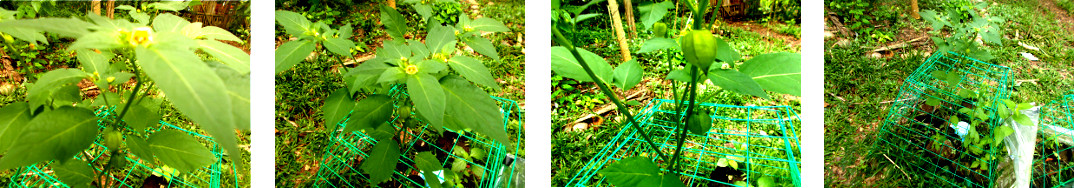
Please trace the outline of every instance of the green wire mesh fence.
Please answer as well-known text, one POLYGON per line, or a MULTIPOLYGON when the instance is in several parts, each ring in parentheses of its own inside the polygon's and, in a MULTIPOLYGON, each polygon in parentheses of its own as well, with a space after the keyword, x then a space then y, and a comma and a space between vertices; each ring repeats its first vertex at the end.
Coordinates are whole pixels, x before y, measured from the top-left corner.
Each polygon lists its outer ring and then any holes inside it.
MULTIPOLYGON (((234 172, 233 162, 229 172, 224 172, 222 162, 225 157, 221 149, 216 144, 211 137, 194 132, 160 121, 161 126, 157 127, 153 132, 165 129, 173 129, 185 132, 193 136, 197 139, 212 145, 212 153, 220 160, 210 166, 199 169, 194 172, 179 174, 168 177, 159 177, 162 186, 171 187, 206 187, 215 188, 222 187, 222 175, 234 176, 237 188, 238 177, 234 172)), ((110 173, 110 176, 105 176, 106 181, 93 180, 104 185, 97 186, 110 187, 143 187, 151 176, 166 176, 174 173, 166 173, 154 165, 144 163, 139 159, 125 154, 123 159, 128 163, 130 168, 122 171, 110 173)), ((40 163, 16 169, 7 186, 20 188, 27 187, 71 187, 61 182, 54 174, 50 166, 53 162, 40 163)), ((88 161, 95 173, 100 173, 103 167, 93 165, 98 160, 109 160, 109 149, 102 144, 104 137, 99 136, 90 148, 75 156, 75 159, 88 161)), ((104 124, 104 117, 116 115, 112 113, 115 108, 102 107, 95 112, 97 116, 102 119, 98 121, 98 126, 102 129, 106 128, 104 124)))
POLYGON ((1035 148, 1035 154, 1032 169, 1032 173, 1033 177, 1031 181, 1033 187, 1046 187, 1050 188, 1061 187, 1074 183, 1074 108, 1074 95, 1066 95, 1060 100, 1054 101, 1042 107, 1040 112, 1041 118, 1038 134, 1040 138, 1035 148))
MULTIPOLYGON (((800 171, 800 145, 799 141, 800 121, 797 112, 788 106, 738 106, 708 103, 699 103, 698 110, 711 110, 714 123, 712 129, 703 135, 688 133, 680 161, 682 169, 678 173, 687 186, 712 186, 716 187, 737 186, 735 182, 744 182, 756 186, 756 179, 763 177, 772 177, 778 186, 801 186, 800 171), (733 160, 736 165, 720 165, 721 158, 725 161, 733 160)), ((656 160, 657 154, 645 142, 638 130, 625 126, 617 135, 572 178, 566 186, 575 187, 592 187, 611 186, 598 171, 615 162, 627 157, 640 156, 647 156, 656 160)), ((658 99, 653 101, 641 112, 636 116, 642 129, 652 135, 652 139, 663 153, 672 154, 677 147, 677 125, 682 122, 683 115, 675 111, 676 103, 672 100, 658 99)), ((661 167, 663 172, 669 172, 661 167)))
POLYGON ((874 149, 889 157, 916 181, 930 182, 934 185, 965 187, 991 187, 996 176, 995 170, 998 160, 1007 154, 994 147, 986 147, 963 140, 968 131, 975 131, 982 138, 992 138, 994 126, 999 125, 1000 121, 994 108, 1002 99, 1008 99, 1008 87, 1010 83, 1010 69, 1006 67, 990 64, 951 52, 933 54, 905 80, 881 127, 874 149), (972 125, 966 123, 976 118, 986 120, 972 125), (951 122, 952 117, 958 117, 959 122, 951 122), (965 111, 965 109, 981 109, 975 112, 965 111))
MULTIPOLYGON (((517 180, 515 168, 519 165, 515 162, 515 156, 520 150, 520 143, 512 146, 499 143, 487 138, 469 133, 459 133, 446 127, 444 133, 438 139, 425 123, 421 123, 419 128, 408 131, 402 136, 408 138, 408 141, 401 143, 400 148, 402 154, 391 178, 390 186, 419 187, 427 186, 426 181, 438 183, 443 180, 443 171, 435 173, 440 177, 423 177, 416 165, 412 154, 419 152, 432 151, 446 168, 451 168, 453 163, 460 160, 464 161, 476 178, 472 185, 463 185, 467 187, 505 187, 517 180), (457 154, 453 151, 465 148, 483 148, 487 153, 486 158, 470 160, 457 154)), ((376 140, 361 131, 343 133, 347 120, 344 120, 330 136, 330 144, 326 149, 312 187, 370 187, 369 176, 359 169, 363 159, 367 158, 376 140)), ((503 127, 513 142, 521 140, 522 136, 521 124, 523 115, 515 101, 492 96, 499 105, 505 121, 503 127)), ((397 86, 389 92, 397 109, 402 97, 408 95, 397 86)), ((398 114, 394 114, 388 124, 400 128, 395 122, 398 114)))

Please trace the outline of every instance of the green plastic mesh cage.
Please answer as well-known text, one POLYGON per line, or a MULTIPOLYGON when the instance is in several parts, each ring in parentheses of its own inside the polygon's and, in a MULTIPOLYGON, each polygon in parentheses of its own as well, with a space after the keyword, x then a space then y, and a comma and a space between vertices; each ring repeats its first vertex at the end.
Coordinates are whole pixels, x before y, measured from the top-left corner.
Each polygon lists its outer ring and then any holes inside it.
MULTIPOLYGON (((396 169, 385 169, 394 171, 390 181, 380 185, 390 184, 389 187, 401 186, 408 187, 427 187, 426 181, 439 183, 443 177, 442 172, 435 172, 439 177, 424 177, 415 164, 412 154, 424 151, 432 151, 444 166, 450 168, 453 162, 463 159, 471 171, 480 171, 481 176, 464 187, 515 187, 521 179, 515 175, 522 172, 516 170, 516 155, 520 150, 519 144, 507 145, 470 133, 462 133, 446 128, 443 134, 437 138, 433 136, 432 130, 427 130, 428 125, 422 122, 420 128, 407 131, 403 136, 409 140, 400 144, 400 150, 403 155, 399 160, 396 169), (453 153, 455 148, 484 148, 488 155, 482 160, 468 160, 453 153)), ((330 136, 330 144, 326 149, 312 187, 370 187, 369 176, 359 169, 362 159, 368 158, 376 140, 361 131, 346 133, 342 132, 346 125, 345 119, 330 136)), ((505 120, 503 126, 513 143, 521 140, 522 132, 521 127, 523 115, 515 101, 492 96, 496 101, 505 120)), ((395 87, 389 92, 397 109, 402 98, 407 95, 400 87, 395 87)), ((387 123, 400 129, 394 122, 397 116, 393 109, 393 119, 387 123)))
POLYGON ((1047 105, 1043 106, 1040 111, 1041 119, 1038 131, 1039 138, 1035 150, 1032 171, 1033 177, 1031 181, 1033 187, 1062 187, 1074 183, 1074 108, 1074 95, 1066 95, 1060 100, 1053 101, 1047 105))
POLYGON ((992 138, 993 127, 1000 124, 996 109, 989 106, 995 106, 1003 99, 1008 99, 1008 87, 1010 83, 1010 68, 982 62, 953 52, 933 54, 905 80, 880 129, 874 150, 888 156, 896 164, 907 171, 906 175, 918 182, 930 182, 934 185, 966 187, 992 187, 996 175, 997 161, 1007 154, 994 147, 984 147, 974 144, 965 144, 963 138, 970 131, 975 131, 983 138, 992 138), (986 120, 973 125, 968 124, 974 118, 986 120), (951 122, 952 117, 958 117, 959 122, 951 122), (965 111, 965 109, 980 109, 980 111, 965 111))
MULTIPOLYGON (((688 132, 680 161, 682 167, 678 173, 686 186, 710 186, 717 187, 736 186, 735 182, 747 182, 751 185, 756 185, 756 179, 764 177, 772 177, 778 186, 801 186, 800 165, 800 138, 797 134, 800 130, 800 120, 797 112, 788 106, 740 106, 706 103, 698 103, 699 110, 708 110, 712 112, 713 126, 711 130, 703 135, 688 132), (736 161, 736 166, 717 164, 722 159, 736 161)), ((566 185, 572 187, 594 187, 611 186, 598 171, 613 163, 627 157, 644 156, 657 160, 657 155, 632 126, 624 126, 616 136, 611 139, 566 185)), ((653 140, 663 153, 672 154, 677 147, 677 126, 684 117, 675 111, 676 103, 672 100, 658 99, 650 102, 637 116, 640 127, 649 133, 653 140)), ((663 173, 669 172, 661 167, 663 173)))
MULTIPOLYGON (((238 182, 238 176, 234 174, 234 170, 225 173, 222 169, 224 154, 211 137, 194 132, 160 121, 161 126, 157 127, 153 132, 163 129, 173 129, 185 132, 193 136, 198 140, 212 144, 212 152, 219 160, 210 166, 201 168, 193 172, 179 174, 164 181, 162 185, 169 187, 207 187, 216 188, 225 186, 221 185, 222 176, 226 175, 236 178, 233 182, 238 182)), ((56 178, 50 166, 52 162, 40 163, 16 169, 14 173, 6 187, 70 187, 56 178)), ((123 157, 129 164, 129 169, 113 173, 106 177, 107 181, 103 181, 107 187, 143 187, 145 179, 156 174, 163 174, 160 169, 153 165, 144 163, 140 160, 127 155, 123 157)), ((76 155, 74 159, 86 160, 90 165, 96 174, 102 172, 102 167, 92 165, 98 160, 108 160, 109 149, 101 144, 103 137, 99 136, 90 148, 76 155)), ((103 122, 105 116, 116 116, 113 113, 114 107, 110 108, 102 107, 96 111, 96 115, 102 119, 98 121, 98 125, 103 131, 104 127, 103 122)), ((235 169, 233 162, 230 169, 235 169)))

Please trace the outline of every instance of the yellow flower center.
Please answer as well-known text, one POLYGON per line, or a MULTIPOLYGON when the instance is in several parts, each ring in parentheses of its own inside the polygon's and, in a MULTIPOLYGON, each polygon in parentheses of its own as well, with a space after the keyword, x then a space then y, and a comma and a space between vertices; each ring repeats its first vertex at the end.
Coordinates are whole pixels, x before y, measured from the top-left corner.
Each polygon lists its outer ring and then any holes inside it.
POLYGON ((464 31, 468 32, 473 30, 473 29, 472 27, 467 25, 468 26, 464 26, 464 31))
POLYGON ((412 65, 407 65, 405 68, 405 72, 410 75, 413 75, 417 73, 418 71, 418 67, 416 65, 410 64, 412 65))
POLYGON ((134 31, 130 33, 129 40, 128 38, 129 42, 132 46, 137 46, 150 43, 153 42, 153 36, 152 29, 149 27, 139 27, 134 30, 134 31))

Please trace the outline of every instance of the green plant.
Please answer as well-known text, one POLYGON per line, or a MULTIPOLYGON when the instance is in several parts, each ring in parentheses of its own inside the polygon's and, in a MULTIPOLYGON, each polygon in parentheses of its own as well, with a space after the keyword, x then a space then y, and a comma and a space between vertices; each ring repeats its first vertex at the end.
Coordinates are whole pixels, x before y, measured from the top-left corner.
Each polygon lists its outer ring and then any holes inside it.
MULTIPOLYGON (((958 99, 927 98, 926 104, 934 109, 943 107, 945 100, 962 102, 967 101, 973 102, 967 106, 962 104, 957 105, 951 104, 950 108, 958 108, 957 113, 951 115, 947 118, 955 132, 962 138, 961 143, 963 148, 967 150, 973 160, 968 166, 978 170, 989 170, 993 161, 1000 158, 995 154, 1004 153, 1005 148, 1003 144, 1004 138, 1014 133, 1013 129, 1004 122, 998 121, 988 121, 992 118, 998 118, 1005 121, 1009 119, 1023 125, 1032 125, 1031 118, 1020 112, 1033 106, 1028 103, 1016 103, 1009 99, 994 100, 993 98, 982 96, 989 92, 988 87, 980 87, 976 90, 956 87, 956 89, 950 92, 957 93, 958 99), (995 124, 991 122, 1000 122, 1000 124, 995 124)), ((955 72, 937 71, 931 72, 932 76, 952 86, 957 86, 964 76, 955 72)), ((935 135, 933 139, 936 145, 943 143, 947 139, 941 136, 938 140, 935 135)))
MULTIPOLYGON (((686 101, 676 107, 675 112, 686 115, 675 125, 678 131, 674 153, 668 154, 661 150, 655 150, 657 161, 662 161, 668 173, 661 173, 659 166, 646 156, 627 157, 598 171, 612 184, 618 186, 684 186, 676 174, 687 130, 694 132, 708 132, 713 122, 708 111, 695 109, 699 101, 697 97, 698 84, 707 79, 717 86, 738 93, 768 98, 765 90, 795 95, 800 95, 800 54, 776 53, 759 55, 740 64, 741 56, 722 39, 713 36, 711 30, 696 30, 684 31, 684 36, 655 36, 645 42, 638 53, 646 53, 656 51, 681 52, 686 62, 665 59, 669 64, 669 68, 676 68, 685 64, 684 69, 670 70, 666 79, 689 84, 681 93, 676 92, 675 96, 686 101), (719 66, 709 66, 716 62, 719 66)), ((619 113, 626 116, 625 122, 634 128, 640 130, 638 122, 627 107, 605 83, 610 82, 626 91, 640 82, 644 69, 633 59, 619 64, 615 69, 601 57, 584 49, 575 47, 573 43, 564 37, 559 26, 552 26, 553 39, 560 45, 552 48, 552 69, 556 74, 582 82, 594 82, 607 98, 618 107, 619 113)), ((707 1, 703 1, 698 5, 687 4, 695 17, 700 18, 707 14, 707 1)), ((639 131, 645 144, 651 148, 658 148, 647 131, 639 131)), ((692 23, 693 28, 707 28, 704 19, 691 20, 687 19, 686 23, 692 23)), ((655 8, 664 10, 648 10, 654 12, 666 12, 670 6, 660 6, 655 8)), ((655 25, 664 17, 661 13, 651 22, 655 25)), ((670 4, 668 1, 654 4, 670 4)))
MULTIPOLYGON (((177 16, 165 13, 133 21, 115 19, 89 14, 88 19, 68 18, 0 19, 0 31, 22 41, 48 43, 43 33, 77 39, 67 46, 66 50, 74 53, 82 69, 69 68, 57 69, 43 73, 28 89, 25 101, 9 104, 0 109, 0 116, 5 120, 0 126, 0 153, 5 153, 0 160, 0 170, 4 170, 51 161, 57 177, 69 186, 90 186, 99 177, 103 177, 128 164, 115 162, 129 154, 152 167, 176 169, 178 173, 187 173, 219 161, 204 145, 188 134, 168 129, 154 131, 159 125, 161 104, 166 100, 214 137, 214 141, 228 153, 232 162, 238 162, 241 153, 236 140, 236 129, 249 130, 249 56, 240 49, 217 40, 243 42, 225 29, 189 22, 177 16), (100 164, 90 164, 74 157, 91 146, 100 137, 111 160, 98 160, 100 164), (77 83, 86 79, 97 86, 101 92, 96 99, 82 99, 77 83), (96 117, 93 110, 102 107, 115 107, 118 114, 114 116, 96 117), (122 86, 131 79, 135 86, 126 89, 122 86), (112 167, 97 171, 94 166, 112 167), (205 61, 199 54, 214 59, 205 61), (98 124, 106 128, 98 130, 98 124)), ((149 4, 159 8, 176 2, 149 4)), ((132 18, 139 13, 132 11, 132 18)))
POLYGON ((978 10, 986 9, 989 3, 987 2, 980 2, 972 5, 964 4, 960 6, 947 8, 945 12, 941 13, 933 10, 925 10, 921 12, 921 16, 930 24, 932 29, 929 33, 933 35, 932 39, 940 52, 952 51, 958 53, 986 62, 994 58, 990 51, 984 48, 983 44, 989 44, 1002 45, 1003 39, 1003 34, 1000 24, 1006 21, 1002 18, 978 13, 978 10))
MULTIPOLYGON (((487 17, 472 19, 466 14, 458 14, 458 23, 453 26, 435 23, 427 25, 424 42, 406 38, 408 26, 405 19, 397 10, 384 6, 380 8, 380 17, 391 40, 386 41, 376 50, 377 57, 344 71, 343 78, 346 87, 335 91, 328 96, 322 109, 324 123, 329 130, 337 131, 339 122, 347 122, 343 132, 364 131, 371 134, 378 141, 371 151, 372 156, 362 162, 361 168, 370 178, 371 184, 378 184, 388 180, 393 171, 389 170, 397 164, 401 155, 410 155, 400 152, 399 141, 390 138, 410 130, 398 129, 384 123, 393 117, 393 108, 397 106, 406 110, 394 113, 396 118, 402 118, 401 127, 415 127, 419 122, 427 124, 434 133, 443 134, 444 128, 460 132, 467 130, 486 136, 501 144, 511 143, 502 127, 503 117, 494 100, 478 84, 498 91, 498 85, 483 62, 460 49, 464 44, 479 54, 498 60, 500 56, 490 40, 482 37, 480 33, 508 32, 508 28, 499 21, 487 17), (404 87, 407 94, 396 102, 386 94, 393 87, 404 87), (356 102, 357 96, 366 96, 356 102)), ((277 48, 276 72, 285 71, 303 60, 318 44, 338 55, 350 55, 343 52, 355 45, 345 38, 350 35, 349 26, 345 26, 339 30, 333 30, 322 24, 316 24, 295 13, 287 11, 276 11, 277 22, 291 35, 300 39, 285 43, 277 48)), ((427 174, 442 169, 427 162, 440 160, 434 158, 427 160, 418 160, 417 166, 427 174)), ((446 175, 445 179, 452 179, 462 175, 446 175)), ((427 155, 418 153, 417 158, 425 159, 427 155)), ((472 149, 466 156, 474 156, 472 149)))

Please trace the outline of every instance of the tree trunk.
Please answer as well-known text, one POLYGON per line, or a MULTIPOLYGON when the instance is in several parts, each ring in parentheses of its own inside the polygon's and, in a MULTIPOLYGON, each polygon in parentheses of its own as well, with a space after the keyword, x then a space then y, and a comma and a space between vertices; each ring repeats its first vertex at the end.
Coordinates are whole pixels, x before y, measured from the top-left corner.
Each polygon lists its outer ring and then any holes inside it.
POLYGON ((93 0, 91 3, 90 8, 91 6, 91 12, 97 15, 100 15, 100 0, 93 0))
POLYGON ((622 20, 619 14, 618 10, 618 6, 615 0, 608 0, 609 5, 608 6, 609 13, 611 17, 613 23, 613 27, 616 34, 618 43, 619 43, 620 51, 623 57, 623 62, 630 60, 631 58, 629 51, 629 47, 626 40, 625 32, 623 27, 622 20))
POLYGON ((915 19, 920 19, 919 11, 918 0, 911 0, 911 16, 915 19))
POLYGON ((627 26, 628 26, 630 30, 630 34, 631 38, 636 38, 637 36, 637 32, 635 23, 635 18, 633 14, 633 11, 632 0, 624 0, 624 10, 626 11, 626 15, 627 26))
POLYGON ((106 7, 107 15, 108 18, 114 19, 115 5, 115 0, 109 0, 107 3, 106 7))

